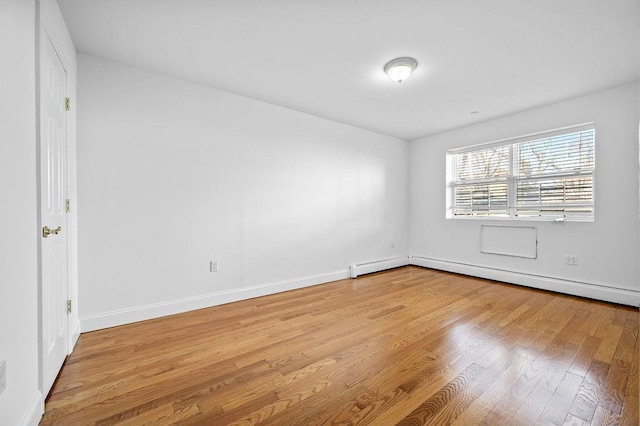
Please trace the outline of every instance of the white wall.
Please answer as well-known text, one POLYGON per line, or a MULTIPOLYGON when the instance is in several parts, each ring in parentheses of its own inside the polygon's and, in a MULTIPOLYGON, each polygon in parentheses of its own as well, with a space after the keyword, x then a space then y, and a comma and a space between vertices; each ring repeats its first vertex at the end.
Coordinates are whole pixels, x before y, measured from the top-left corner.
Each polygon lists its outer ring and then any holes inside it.
POLYGON ((492 269, 526 275, 510 275, 514 282, 594 297, 603 297, 624 303, 638 304, 639 277, 638 155, 638 84, 634 83, 610 90, 527 111, 410 142, 410 250, 413 255, 428 258, 426 265, 481 275, 492 269), (592 121, 596 124, 595 221, 590 223, 445 219, 445 155, 447 150, 592 121), (527 259, 480 253, 480 226, 487 223, 512 225, 523 224, 536 226, 538 230, 538 259, 527 259), (579 266, 564 265, 565 255, 579 255, 579 266), (536 281, 532 276, 543 278, 536 281))
POLYGON ((346 277, 348 264, 406 256, 408 233, 408 142, 162 75, 79 53, 78 58, 78 106, 79 246, 80 314, 84 331, 96 328, 346 277), (220 272, 209 273, 209 260, 218 259, 220 272))
POLYGON ((0 105, 0 192, 2 199, 0 210, 0 222, 3 227, 0 243, 0 360, 6 360, 7 373, 5 390, 0 396, 0 425, 20 425, 39 420, 42 406, 42 398, 38 390, 37 261, 36 178, 36 141, 35 122, 36 114, 35 91, 35 46, 36 22, 35 1, 15 0, 3 0, 0 5, 0 91, 2 98, 0 105))

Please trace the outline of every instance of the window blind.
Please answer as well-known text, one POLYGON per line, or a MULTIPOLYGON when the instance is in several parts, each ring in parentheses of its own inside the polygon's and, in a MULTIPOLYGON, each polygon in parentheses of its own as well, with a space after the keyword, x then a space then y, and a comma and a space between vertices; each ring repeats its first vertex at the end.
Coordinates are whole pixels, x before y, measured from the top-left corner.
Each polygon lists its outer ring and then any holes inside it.
POLYGON ((548 217, 560 217, 592 220, 594 207, 595 129, 591 126, 577 130, 562 132, 555 131, 509 142, 455 151, 449 154, 452 159, 453 172, 450 179, 453 216, 548 217))

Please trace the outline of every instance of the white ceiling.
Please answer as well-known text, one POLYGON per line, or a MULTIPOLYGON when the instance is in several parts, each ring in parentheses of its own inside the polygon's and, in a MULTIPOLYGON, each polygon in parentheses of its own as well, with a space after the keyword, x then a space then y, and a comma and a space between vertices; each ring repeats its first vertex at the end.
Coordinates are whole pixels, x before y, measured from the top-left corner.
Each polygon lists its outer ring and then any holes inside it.
POLYGON ((322 117, 408 140, 638 80, 640 69, 640 0, 270 0, 58 0, 72 37, 78 51, 153 70, 322 117), (420 63, 415 73, 399 86, 383 73, 384 63, 398 56, 412 56, 420 63))

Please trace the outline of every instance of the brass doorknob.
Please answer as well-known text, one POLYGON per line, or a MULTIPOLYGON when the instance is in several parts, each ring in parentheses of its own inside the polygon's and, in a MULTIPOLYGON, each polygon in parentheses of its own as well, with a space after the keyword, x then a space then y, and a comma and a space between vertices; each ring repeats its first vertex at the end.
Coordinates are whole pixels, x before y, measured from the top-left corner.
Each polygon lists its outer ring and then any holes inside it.
POLYGON ((42 232, 43 238, 47 238, 50 234, 53 234, 58 235, 61 230, 61 226, 56 227, 58 228, 52 229, 48 228, 48 226, 44 226, 42 230, 42 232))

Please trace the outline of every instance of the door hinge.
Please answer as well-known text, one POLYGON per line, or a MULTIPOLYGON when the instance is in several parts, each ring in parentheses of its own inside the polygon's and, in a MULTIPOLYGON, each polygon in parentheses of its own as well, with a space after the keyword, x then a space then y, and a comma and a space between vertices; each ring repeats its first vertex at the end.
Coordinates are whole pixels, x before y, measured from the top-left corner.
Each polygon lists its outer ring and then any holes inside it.
POLYGON ((67 97, 65 99, 65 109, 66 111, 70 111, 70 99, 71 98, 67 97))
POLYGON ((70 314, 72 311, 72 302, 71 300, 67 300, 67 314, 70 314))
POLYGON ((70 211, 70 199, 66 199, 65 205, 65 209, 68 214, 70 211))

